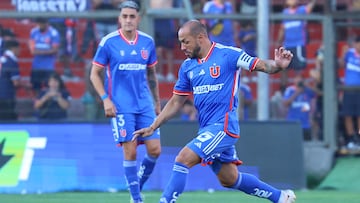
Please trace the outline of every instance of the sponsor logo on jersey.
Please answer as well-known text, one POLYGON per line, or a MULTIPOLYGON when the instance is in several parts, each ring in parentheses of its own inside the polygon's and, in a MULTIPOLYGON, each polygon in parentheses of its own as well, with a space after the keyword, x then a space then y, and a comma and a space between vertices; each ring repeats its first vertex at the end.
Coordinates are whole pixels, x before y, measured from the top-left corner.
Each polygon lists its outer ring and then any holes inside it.
POLYGON ((202 69, 199 74, 199 76, 202 75, 206 74, 205 73, 204 69, 202 69))
POLYGON ((197 86, 193 87, 193 94, 204 94, 215 91, 218 91, 222 89, 224 85, 224 83, 220 83, 220 84, 209 85, 205 85, 197 86))
POLYGON ((144 70, 146 69, 146 65, 144 64, 120 64, 118 68, 118 70, 144 70))
POLYGON ((137 55, 137 53, 134 49, 131 53, 131 55, 137 55))

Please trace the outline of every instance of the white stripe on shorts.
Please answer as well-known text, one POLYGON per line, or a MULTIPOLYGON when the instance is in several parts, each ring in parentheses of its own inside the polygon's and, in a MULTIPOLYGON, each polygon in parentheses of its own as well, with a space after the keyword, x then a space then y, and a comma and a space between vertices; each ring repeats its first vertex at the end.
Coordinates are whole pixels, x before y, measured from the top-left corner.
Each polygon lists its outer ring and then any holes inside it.
POLYGON ((211 142, 204 148, 203 152, 207 155, 209 155, 213 150, 221 141, 226 135, 227 134, 223 131, 219 132, 211 142))

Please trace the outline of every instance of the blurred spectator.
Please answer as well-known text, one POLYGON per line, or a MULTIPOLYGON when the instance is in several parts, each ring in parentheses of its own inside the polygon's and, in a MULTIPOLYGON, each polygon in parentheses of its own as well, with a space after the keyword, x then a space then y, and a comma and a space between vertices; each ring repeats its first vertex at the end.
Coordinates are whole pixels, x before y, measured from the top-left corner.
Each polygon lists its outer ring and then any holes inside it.
POLYGON ((257 0, 241 0, 241 4, 240 11, 242 14, 255 14, 257 11, 257 0))
POLYGON ((16 100, 16 88, 20 86, 20 77, 18 61, 17 55, 18 57, 20 50, 20 46, 18 41, 12 39, 4 42, 3 46, 5 50, 3 54, 0 59, 0 120, 4 121, 5 120, 17 120, 17 115, 15 110, 16 100))
MULTIPOLYGON (((204 20, 204 25, 205 23, 208 28, 209 36, 212 41, 223 44, 224 45, 232 46, 236 46, 235 42, 237 38, 235 31, 236 25, 232 20, 226 19, 206 19, 208 20, 204 20)), ((203 8, 203 13, 206 14, 225 14, 230 15, 234 13, 233 7, 231 2, 224 0, 212 0, 207 2, 206 3, 203 8)))
POLYGON ((202 10, 204 6, 208 0, 191 0, 192 10, 193 8, 194 13, 202 13, 202 10))
MULTIPOLYGON (((112 32, 118 29, 118 21, 116 17, 114 18, 95 19, 95 28, 96 38, 99 42, 102 37, 103 37, 111 32, 112 32)), ((106 2, 102 0, 92 0, 93 6, 93 10, 96 11, 111 11, 118 10, 118 8, 119 0, 111 0, 110 2, 106 2)))
POLYGON ((256 56, 256 44, 257 38, 256 40, 257 34, 254 25, 252 21, 244 21, 242 24, 240 31, 238 35, 238 40, 240 43, 240 47, 251 56, 256 56))
POLYGON ((4 46, 5 42, 5 41, 10 40, 15 40, 16 35, 9 29, 3 28, 1 24, 0 27, 0 56, 2 55, 5 50, 4 46))
POLYGON ((253 98, 252 94, 251 89, 247 84, 241 82, 240 85, 240 89, 239 93, 241 94, 239 97, 240 102, 239 103, 239 120, 248 120, 249 118, 249 114, 250 108, 253 102, 253 98))
MULTIPOLYGON (((173 50, 175 45, 176 37, 176 30, 174 22, 174 19, 155 19, 154 24, 155 37, 154 37, 159 64, 158 63, 157 77, 160 83, 165 81, 170 82, 175 82, 176 78, 174 74, 174 59, 173 50), (165 71, 165 67, 167 67, 167 71, 165 71)), ((169 9, 173 8, 174 4, 173 0, 151 0, 150 3, 151 8, 158 9, 169 9)))
POLYGON ((280 85, 278 91, 277 89, 271 97, 271 109, 270 107, 271 113, 271 118, 276 119, 282 119, 286 118, 287 110, 287 109, 283 104, 283 97, 285 90, 288 87, 284 85, 280 85))
POLYGON ((311 107, 316 95, 315 92, 306 85, 302 75, 298 74, 300 75, 295 76, 294 80, 294 84, 286 88, 283 98, 283 103, 288 109, 287 116, 287 120, 293 120, 300 121, 303 131, 303 137, 305 141, 310 141, 312 137, 311 134, 311 107))
POLYGON ((50 18, 49 21, 50 25, 55 28, 58 32, 60 37, 59 52, 60 62, 62 63, 63 67, 63 73, 62 78, 65 80, 69 80, 78 79, 73 75, 71 67, 71 62, 74 61, 81 61, 82 59, 78 54, 77 50, 76 33, 77 20, 72 18, 50 18))
MULTIPOLYGON (((296 74, 302 74, 302 72, 306 67, 307 64, 306 57, 307 31, 306 22, 302 20, 283 20, 283 21, 279 30, 278 37, 278 47, 281 43, 286 48, 292 52, 294 56, 289 66, 290 69, 295 71, 296 74)), ((311 0, 308 4, 304 5, 298 5, 298 0, 286 0, 286 5, 287 7, 283 10, 283 14, 288 15, 305 15, 312 12, 316 2, 316 0, 311 0)), ((281 77, 281 83, 286 86, 288 82, 288 72, 283 70, 281 77)))
POLYGON ((29 44, 30 51, 33 55, 32 69, 31 74, 31 81, 33 89, 37 95, 41 89, 45 84, 49 76, 55 71, 55 67, 60 39, 58 31, 54 27, 50 26, 46 18, 39 18, 35 21, 39 24, 31 30, 29 44))
POLYGON ((181 120, 186 121, 193 121, 197 120, 197 111, 194 106, 193 102, 189 99, 187 99, 184 104, 181 110, 181 112, 180 116, 181 120))
POLYGON ((322 134, 323 126, 323 81, 323 72, 324 48, 322 45, 318 50, 316 54, 316 67, 309 72, 310 76, 314 83, 312 87, 312 91, 316 92, 317 96, 315 104, 315 108, 314 112, 313 121, 314 135, 316 139, 321 140, 323 139, 323 132, 322 134))
POLYGON ((59 120, 67 118, 67 109, 69 108, 70 104, 69 100, 71 99, 70 95, 66 88, 62 79, 57 73, 53 73, 48 79, 47 88, 41 91, 34 103, 34 107, 37 111, 37 117, 41 120, 59 120))
MULTIPOLYGON (((343 94, 342 111, 345 121, 345 128, 346 132, 345 139, 346 144, 349 149, 353 149, 354 147, 358 147, 360 138, 359 136, 360 126, 360 90, 345 89, 343 94), (354 123, 353 118, 356 118, 358 124, 354 123)), ((360 87, 360 35, 355 40, 353 48, 349 48, 345 53, 341 62, 341 66, 345 68, 344 82, 344 86, 349 88, 354 87, 360 87)))

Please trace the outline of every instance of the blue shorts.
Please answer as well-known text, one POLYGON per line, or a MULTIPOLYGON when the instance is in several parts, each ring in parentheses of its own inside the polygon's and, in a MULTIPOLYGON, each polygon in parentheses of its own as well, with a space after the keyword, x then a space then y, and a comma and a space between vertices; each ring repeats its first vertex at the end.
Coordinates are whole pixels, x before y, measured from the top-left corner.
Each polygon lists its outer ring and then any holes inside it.
POLYGON ((342 112, 344 116, 352 116, 359 117, 360 115, 360 92, 352 91, 346 91, 344 92, 342 108, 342 112))
POLYGON ((289 69, 295 70, 296 71, 300 71, 305 69, 307 65, 306 54, 306 47, 304 46, 299 46, 295 47, 291 47, 287 49, 293 53, 293 57, 289 65, 289 69))
MULTIPOLYGON (((133 137, 133 132, 136 130, 150 126, 153 122, 155 118, 155 113, 149 112, 150 113, 137 114, 127 113, 121 114, 117 114, 116 117, 112 118, 111 121, 112 130, 114 139, 117 145, 121 146, 122 143, 131 141, 133 137)), ((146 137, 138 137, 137 139, 139 144, 143 144, 145 140, 158 139, 160 139, 160 132, 158 128, 154 133, 153 135, 146 137)))
POLYGON ((210 165, 213 171, 217 174, 221 168, 221 163, 234 163, 239 166, 242 162, 238 159, 237 154, 235 147, 235 143, 237 142, 238 138, 231 137, 224 132, 224 125, 212 125, 199 129, 198 136, 188 143, 187 146, 197 154, 202 160, 202 165, 210 165))

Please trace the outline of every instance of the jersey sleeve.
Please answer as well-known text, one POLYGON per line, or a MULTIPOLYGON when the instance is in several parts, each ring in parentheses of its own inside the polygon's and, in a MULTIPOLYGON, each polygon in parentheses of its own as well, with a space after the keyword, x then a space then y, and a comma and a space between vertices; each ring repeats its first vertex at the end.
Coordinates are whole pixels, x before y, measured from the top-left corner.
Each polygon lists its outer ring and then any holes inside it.
POLYGON ((103 38, 99 44, 98 48, 97 49, 96 53, 93 60, 93 64, 95 64, 99 66, 104 67, 108 64, 109 60, 107 49, 106 42, 107 41, 103 38))
POLYGON ((294 89, 290 87, 286 88, 285 92, 284 90, 283 100, 286 100, 290 98, 294 93, 294 89))
POLYGON ((247 70, 250 71, 254 70, 254 69, 256 65, 259 60, 257 57, 253 57, 248 54, 243 50, 238 48, 236 48, 236 52, 238 52, 231 57, 230 56, 230 60, 236 60, 236 64, 235 62, 237 68, 242 68, 247 70))
POLYGON ((151 41, 150 50, 149 58, 147 66, 154 66, 157 62, 157 58, 155 45, 154 41, 151 41))
POLYGON ((191 88, 190 82, 188 74, 191 74, 191 72, 188 73, 183 70, 186 68, 186 60, 181 66, 178 73, 178 79, 174 87, 173 92, 174 94, 181 95, 190 95, 192 91, 191 88))

